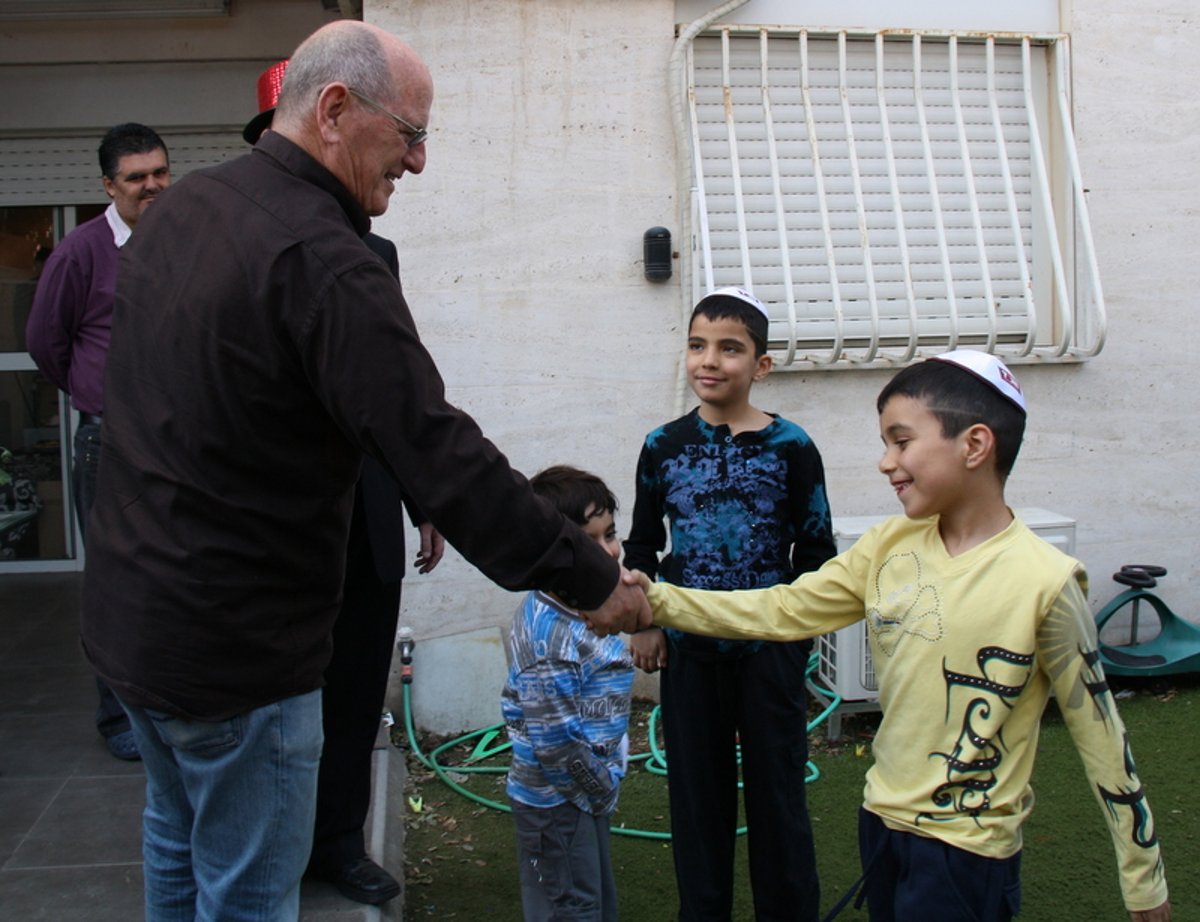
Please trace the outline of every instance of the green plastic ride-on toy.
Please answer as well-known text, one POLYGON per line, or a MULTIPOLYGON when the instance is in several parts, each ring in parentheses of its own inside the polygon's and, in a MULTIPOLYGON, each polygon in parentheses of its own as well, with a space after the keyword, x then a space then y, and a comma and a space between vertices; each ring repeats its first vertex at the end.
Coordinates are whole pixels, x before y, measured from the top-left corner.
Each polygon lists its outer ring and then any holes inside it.
POLYGON ((1125 565, 1112 577, 1119 583, 1129 587, 1110 601, 1096 616, 1097 634, 1116 613, 1127 606, 1132 606, 1128 643, 1117 644, 1100 642, 1099 653, 1105 673, 1111 676, 1142 677, 1159 677, 1200 671, 1200 628, 1176 615, 1163 600, 1150 591, 1167 572, 1165 568, 1154 565, 1125 565), (1140 617, 1143 601, 1157 614, 1160 629, 1157 634, 1145 640, 1139 640, 1140 617))

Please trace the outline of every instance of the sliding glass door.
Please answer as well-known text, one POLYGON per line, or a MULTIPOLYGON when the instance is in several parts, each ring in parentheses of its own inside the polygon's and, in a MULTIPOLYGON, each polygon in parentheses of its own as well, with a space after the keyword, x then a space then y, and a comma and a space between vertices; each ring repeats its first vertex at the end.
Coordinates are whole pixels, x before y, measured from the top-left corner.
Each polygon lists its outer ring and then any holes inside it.
POLYGON ((0 206, 0 573, 79 569, 82 565, 82 547, 78 541, 70 484, 70 450, 75 424, 67 400, 39 371, 26 349, 25 328, 41 268, 54 245, 76 224, 100 212, 104 206, 0 206))

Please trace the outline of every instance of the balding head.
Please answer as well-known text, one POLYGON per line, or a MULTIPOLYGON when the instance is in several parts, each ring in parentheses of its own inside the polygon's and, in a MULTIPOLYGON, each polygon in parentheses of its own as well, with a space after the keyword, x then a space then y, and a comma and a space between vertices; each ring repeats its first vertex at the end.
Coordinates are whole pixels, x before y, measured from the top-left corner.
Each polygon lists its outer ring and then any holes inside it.
POLYGON ((410 126, 426 127, 432 100, 432 82, 427 68, 411 47, 378 27, 355 21, 339 21, 323 27, 303 42, 292 55, 279 98, 272 129, 298 144, 336 176, 372 216, 383 213, 395 182, 404 172, 419 173, 425 166, 425 143, 409 146, 410 133, 393 116, 410 126))

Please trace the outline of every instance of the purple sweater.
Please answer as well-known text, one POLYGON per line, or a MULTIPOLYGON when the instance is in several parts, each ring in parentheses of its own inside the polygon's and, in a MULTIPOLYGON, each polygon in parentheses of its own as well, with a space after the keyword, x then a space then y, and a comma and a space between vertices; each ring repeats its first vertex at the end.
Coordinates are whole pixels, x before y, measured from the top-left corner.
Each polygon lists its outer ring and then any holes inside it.
POLYGON ((43 374, 70 396, 73 407, 85 413, 102 414, 104 410, 103 390, 106 358, 110 340, 119 250, 106 216, 102 214, 81 225, 63 239, 48 259, 36 289, 26 331, 28 350, 43 374))

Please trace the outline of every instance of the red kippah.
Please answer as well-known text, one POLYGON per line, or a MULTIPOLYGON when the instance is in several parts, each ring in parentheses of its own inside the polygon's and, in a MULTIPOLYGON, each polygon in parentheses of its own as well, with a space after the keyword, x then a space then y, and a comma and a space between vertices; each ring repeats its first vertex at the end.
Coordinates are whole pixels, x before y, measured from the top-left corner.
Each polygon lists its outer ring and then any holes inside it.
POLYGON ((274 64, 263 72, 259 77, 257 83, 257 99, 259 112, 274 108, 277 103, 282 86, 286 70, 289 62, 285 59, 274 64))

